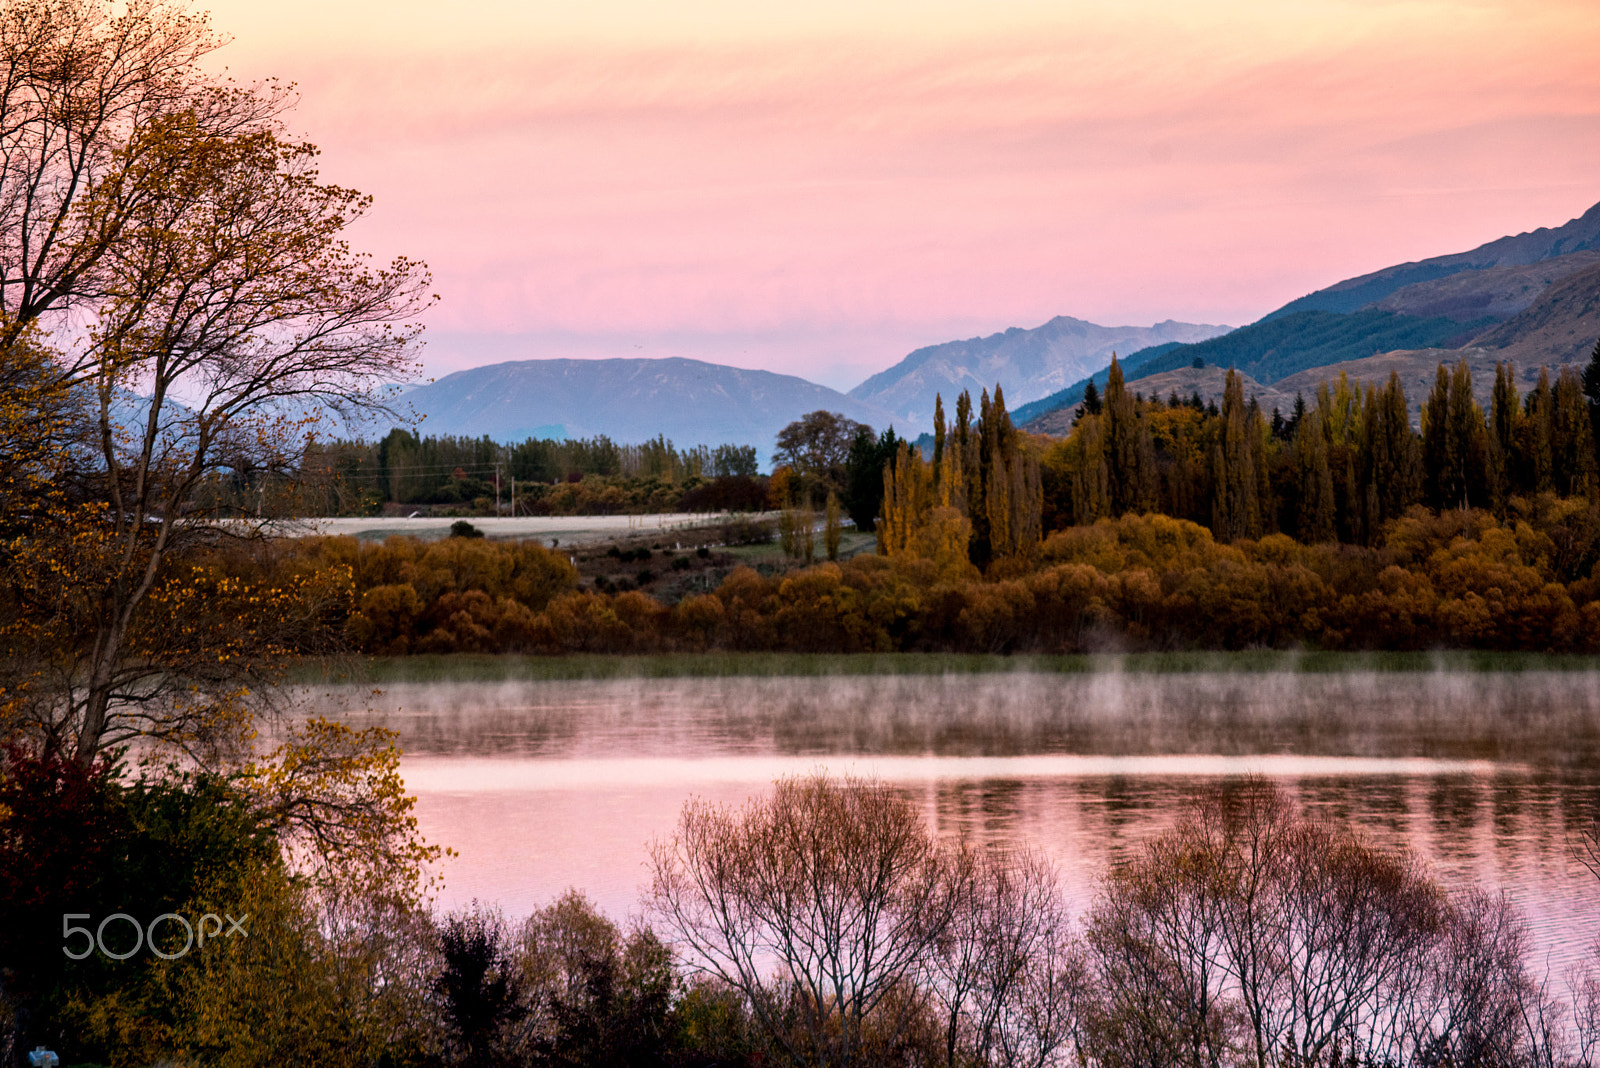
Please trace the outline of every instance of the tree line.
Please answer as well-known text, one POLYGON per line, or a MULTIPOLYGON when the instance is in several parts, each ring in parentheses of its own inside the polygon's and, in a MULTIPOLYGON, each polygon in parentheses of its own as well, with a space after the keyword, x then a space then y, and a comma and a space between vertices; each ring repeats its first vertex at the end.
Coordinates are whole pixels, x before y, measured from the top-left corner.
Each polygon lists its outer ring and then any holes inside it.
POLYGON ((397 428, 377 442, 308 439, 292 464, 280 469, 244 466, 215 472, 196 492, 196 505, 215 515, 369 515, 389 506, 424 505, 477 514, 492 514, 497 501, 504 514, 540 515, 648 513, 681 510, 764 510, 767 489, 754 446, 723 445, 682 448, 661 436, 641 444, 618 444, 603 435, 587 439, 529 439, 513 444, 497 443, 488 437, 422 436, 397 428))
POLYGON ((1157 514, 1131 514, 1053 533, 1037 546, 1032 563, 984 576, 955 537, 940 554, 872 554, 765 574, 727 560, 715 586, 668 604, 642 591, 613 592, 581 583, 568 557, 537 544, 453 538, 431 544, 399 537, 379 544, 335 537, 276 543, 270 553, 233 554, 212 565, 254 590, 285 590, 315 575, 341 575, 344 593, 327 607, 323 642, 340 639, 362 652, 393 655, 415 652, 626 653, 726 650, 825 652, 896 651, 1026 653, 1192 648, 1312 647, 1330 649, 1401 650, 1443 648, 1600 652, 1600 583, 1592 573, 1600 551, 1600 509, 1590 499, 1546 496, 1511 501, 1503 518, 1485 510, 1412 508, 1389 524, 1379 545, 1302 544, 1281 533, 1224 544, 1200 524, 1157 514))
POLYGON ((1513 365, 1499 363, 1488 413, 1475 400, 1471 371, 1464 363, 1439 367, 1434 385, 1422 407, 1420 431, 1412 428, 1405 390, 1394 372, 1384 386, 1353 387, 1345 377, 1321 384, 1310 401, 1298 396, 1292 412, 1265 414, 1253 398, 1246 400, 1238 374, 1229 371, 1220 407, 1176 396, 1147 398, 1129 391, 1114 360, 1104 397, 1088 390, 1070 435, 1047 449, 1043 458, 1046 528, 1057 529, 1136 512, 1157 512, 1208 526, 1225 542, 1280 532, 1302 541, 1377 545, 1387 525, 1417 504, 1434 509, 1483 509, 1504 517, 1512 499, 1548 494, 1583 498, 1595 492, 1597 467, 1596 413, 1600 411, 1600 348, 1599 344, 1584 374, 1563 367, 1553 384, 1543 368, 1533 390, 1519 396, 1513 365))

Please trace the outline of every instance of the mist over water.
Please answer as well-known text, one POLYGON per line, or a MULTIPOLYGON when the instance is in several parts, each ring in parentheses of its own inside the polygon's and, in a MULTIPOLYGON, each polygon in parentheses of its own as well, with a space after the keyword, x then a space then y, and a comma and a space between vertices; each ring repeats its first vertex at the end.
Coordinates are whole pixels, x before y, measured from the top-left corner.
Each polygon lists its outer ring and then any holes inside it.
POLYGON ((1560 971, 1600 933, 1600 883, 1569 856, 1569 835, 1589 806, 1600 805, 1600 677, 1586 672, 1105 672, 1065 674, 1025 672, 984 674, 683 678, 398 684, 375 696, 368 687, 322 688, 305 703, 309 711, 396 729, 405 755, 402 768, 426 836, 462 854, 444 866, 446 909, 476 898, 521 915, 576 886, 618 918, 636 910, 650 839, 671 833, 681 804, 692 795, 735 804, 765 791, 776 777, 819 770, 880 776, 909 793, 940 832, 992 845, 1037 845, 1058 863, 1069 897, 1082 909, 1091 904, 1099 875, 1177 820, 1198 792, 1231 775, 1269 775, 1308 811, 1359 827, 1377 843, 1419 853, 1448 886, 1475 884, 1505 890, 1530 916, 1538 960, 1560 971))
POLYGON ((647 754, 869 754, 995 756, 1053 753, 1117 755, 1253 755, 1266 753, 1516 761, 1577 768, 1600 766, 1600 677, 1587 672, 1353 672, 1316 674, 1287 672, 1128 672, 627 679, 394 684, 376 696, 366 687, 324 691, 313 704, 321 709, 365 708, 361 718, 398 729, 407 754, 542 757, 647 754))

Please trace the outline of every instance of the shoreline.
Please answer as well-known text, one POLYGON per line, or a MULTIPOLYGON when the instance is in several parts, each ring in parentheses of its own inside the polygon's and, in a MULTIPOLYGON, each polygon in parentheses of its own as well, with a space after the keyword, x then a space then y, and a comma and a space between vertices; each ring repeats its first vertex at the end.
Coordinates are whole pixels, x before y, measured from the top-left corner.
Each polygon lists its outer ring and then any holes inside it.
POLYGON ((291 666, 285 680, 292 684, 470 681, 485 682, 639 678, 789 677, 1010 674, 1300 674, 1477 672, 1482 673, 1600 673, 1600 655, 1452 650, 1404 652, 1350 652, 1247 650, 1037 655, 918 653, 822 654, 818 653, 576 654, 548 656, 513 654, 423 654, 395 657, 350 657, 331 660, 303 660, 291 666))

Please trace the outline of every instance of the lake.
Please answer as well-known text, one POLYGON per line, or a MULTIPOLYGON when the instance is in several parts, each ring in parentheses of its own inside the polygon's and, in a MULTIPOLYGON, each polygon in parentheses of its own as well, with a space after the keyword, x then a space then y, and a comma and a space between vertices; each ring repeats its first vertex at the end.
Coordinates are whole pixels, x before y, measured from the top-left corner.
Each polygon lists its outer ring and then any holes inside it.
POLYGON ((1170 825, 1201 791, 1230 776, 1267 775, 1308 811, 1356 826, 1378 844, 1416 851, 1447 886, 1482 885, 1506 891, 1531 919, 1536 957, 1557 971, 1580 957, 1600 926, 1600 882, 1571 858, 1569 835, 1590 806, 1600 805, 1600 676, 1586 671, 1121 671, 1112 660, 1107 671, 524 680, 392 684, 375 698, 368 687, 320 688, 311 707, 358 725, 380 724, 399 731, 404 773, 425 836, 460 853, 442 864, 444 909, 480 900, 520 917, 574 886, 618 919, 637 911, 651 839, 672 833, 681 803, 693 796, 735 804, 766 791, 776 777, 822 771, 881 777, 913 797, 937 832, 988 844, 1038 846, 1058 864, 1066 894, 1081 910, 1092 902, 1100 874, 1170 825))

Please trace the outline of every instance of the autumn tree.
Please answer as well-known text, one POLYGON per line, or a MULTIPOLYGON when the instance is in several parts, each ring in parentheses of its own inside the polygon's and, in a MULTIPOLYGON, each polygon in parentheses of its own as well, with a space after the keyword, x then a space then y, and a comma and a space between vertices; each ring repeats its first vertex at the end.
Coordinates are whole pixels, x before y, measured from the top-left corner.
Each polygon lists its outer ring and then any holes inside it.
POLYGON ((9 5, 0 28, 0 112, 7 116, 0 158, 0 212, 7 213, 0 269, 6 316, 0 340, 13 350, 34 331, 54 344, 42 371, 44 383, 81 405, 80 447, 61 453, 48 477, 55 496, 4 549, 6 660, 24 668, 26 730, 40 746, 65 748, 86 764, 110 743, 149 734, 194 753, 240 735, 278 657, 295 650, 340 595, 339 575, 309 576, 286 588, 248 590, 208 570, 204 555, 245 528, 209 525, 195 490, 218 473, 288 468, 304 444, 306 428, 324 412, 348 415, 383 404, 384 384, 406 373, 429 278, 419 264, 401 258, 380 269, 347 247, 343 230, 368 210, 370 198, 319 179, 313 146, 286 139, 279 118, 287 97, 271 86, 249 89, 214 83, 196 65, 217 43, 202 17, 146 1, 117 14, 96 0, 9 5))
POLYGON ((1143 408, 1125 386, 1121 367, 1113 354, 1104 404, 1105 439, 1111 515, 1116 516, 1132 511, 1137 512, 1149 510, 1155 504, 1155 459, 1150 430, 1143 408))
POLYGON ((779 432, 773 457, 774 467, 787 467, 799 478, 804 506, 818 507, 825 499, 828 492, 844 492, 847 487, 847 464, 857 431, 863 426, 840 413, 816 410, 787 425, 779 432))
POLYGON ((1554 485, 1554 398, 1547 367, 1541 367, 1535 387, 1526 398, 1526 417, 1523 424, 1524 438, 1521 443, 1522 459, 1521 481, 1523 488, 1533 493, 1550 493, 1554 485))
POLYGON ((1385 524, 1403 514, 1421 496, 1422 464, 1420 444, 1411 426, 1405 393, 1397 373, 1393 372, 1382 389, 1369 385, 1362 412, 1357 465, 1357 490, 1361 496, 1361 528, 1359 540, 1369 544, 1375 540, 1385 524))
POLYGON ((1296 534, 1301 542, 1314 543, 1334 540, 1337 532, 1335 527, 1336 507, 1333 482, 1328 460, 1328 448, 1321 409, 1314 409, 1298 424, 1295 435, 1295 455, 1298 504, 1296 534))
POLYGON ((1258 536, 1263 530, 1262 482, 1265 471, 1263 428, 1259 410, 1246 404, 1243 394, 1242 381, 1236 371, 1230 369, 1226 377, 1220 437, 1212 452, 1215 488, 1212 529, 1219 538, 1225 540, 1258 536))
POLYGON ((1451 370, 1439 364, 1435 385, 1423 410, 1423 460, 1429 503, 1436 508, 1465 508, 1488 505, 1489 463, 1488 432, 1483 414, 1473 396, 1471 373, 1463 359, 1451 370))
POLYGON ((533 1063, 557 1066, 616 1066, 672 1063, 669 1052, 679 1037, 673 1002, 682 987, 669 950, 648 927, 638 926, 625 934, 578 892, 570 891, 528 917, 521 929, 518 957, 531 1020, 533 1063))
POLYGON ((1600 466, 1600 340, 1597 340, 1582 374, 1581 382, 1594 436, 1596 463, 1600 466))
POLYGON ((1039 460, 1035 449, 1011 423, 998 385, 994 402, 982 392, 977 426, 970 425, 971 398, 965 390, 958 399, 956 425, 946 431, 941 397, 936 405, 935 457, 930 463, 906 443, 884 474, 883 522, 880 526, 879 551, 885 555, 915 555, 947 559, 957 538, 975 565, 984 566, 994 559, 1031 560, 1042 537, 1042 489, 1039 460))
POLYGON ((1597 466, 1593 448, 1594 435, 1590 414, 1579 375, 1570 367, 1562 367, 1553 392, 1550 433, 1555 490, 1563 496, 1582 496, 1590 494, 1595 488, 1597 466))
POLYGON ((830 493, 827 499, 824 514, 824 546, 827 559, 837 561, 839 554, 842 534, 841 515, 837 494, 830 493))

